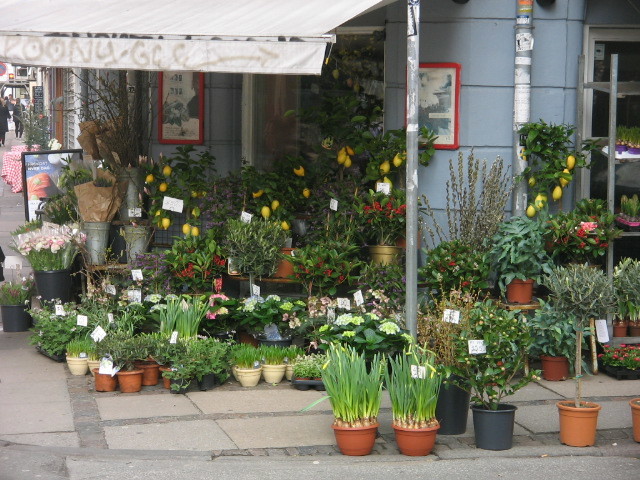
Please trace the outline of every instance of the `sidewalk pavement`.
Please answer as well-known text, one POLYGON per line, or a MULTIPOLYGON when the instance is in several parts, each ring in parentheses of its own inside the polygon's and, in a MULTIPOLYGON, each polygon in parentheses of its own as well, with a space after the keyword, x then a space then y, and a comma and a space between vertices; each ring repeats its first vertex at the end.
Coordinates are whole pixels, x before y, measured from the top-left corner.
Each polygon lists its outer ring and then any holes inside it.
MULTIPOLYGON (((171 394, 160 385, 143 388, 142 392, 135 394, 94 392, 92 376, 71 376, 66 366, 41 355, 28 342, 29 333, 0 333, 0 446, 10 448, 16 444, 36 445, 45 451, 79 455, 104 454, 145 458, 168 454, 172 457, 214 458, 231 456, 286 457, 339 455, 331 428, 332 418, 329 402, 325 401, 303 414, 301 409, 326 393, 313 390, 299 392, 286 382, 275 386, 262 383, 256 388, 244 389, 232 380, 213 390, 202 393, 193 387, 184 395, 171 394)), ((555 402, 573 396, 573 381, 532 383, 505 401, 517 406, 513 448, 506 451, 488 451, 475 448, 470 414, 466 434, 451 436, 439 435, 431 460, 471 459, 487 457, 608 456, 640 458, 640 445, 632 439, 629 399, 640 396, 640 382, 631 380, 619 381, 602 374, 585 378, 585 399, 602 404, 595 447, 578 448, 561 445, 558 438, 558 415, 555 402)), ((385 397, 380 417, 380 435, 372 454, 400 457, 393 436, 389 401, 385 397)))

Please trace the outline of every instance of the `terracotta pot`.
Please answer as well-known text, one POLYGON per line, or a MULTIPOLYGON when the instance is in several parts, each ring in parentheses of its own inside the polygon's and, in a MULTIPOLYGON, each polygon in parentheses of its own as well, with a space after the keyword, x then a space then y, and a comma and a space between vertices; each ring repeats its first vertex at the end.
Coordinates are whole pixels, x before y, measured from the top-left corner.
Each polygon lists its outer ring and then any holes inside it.
POLYGON ((527 304, 531 303, 533 296, 533 279, 524 280, 514 279, 506 287, 506 292, 507 302, 512 303, 527 304))
POLYGON ((560 428, 560 439, 561 443, 571 446, 581 447, 594 445, 596 440, 597 423, 599 411, 601 410, 601 406, 595 403, 587 402, 582 402, 582 408, 576 408, 573 401, 563 401, 556 404, 559 410, 560 428))
POLYGON ((542 364, 542 375, 545 380, 552 381, 559 381, 566 380, 569 376, 569 362, 566 357, 550 356, 541 355, 540 357, 542 364))
POLYGON ((379 424, 377 423, 373 425, 365 427, 340 427, 332 424, 332 428, 339 448, 343 455, 354 456, 361 456, 370 454, 373 448, 379 424))
POLYGON ((640 396, 639 398, 635 398, 629 401, 630 407, 631 407, 633 430, 633 437, 636 442, 640 442, 640 396))
POLYGON ((157 385, 159 381, 160 371, 160 366, 155 362, 136 362, 135 364, 136 368, 143 370, 142 383, 143 386, 152 386, 157 385))
POLYGON ((260 346, 259 345, 259 341, 255 337, 255 336, 247 332, 241 331, 237 332, 238 337, 238 341, 239 343, 250 344, 256 347, 260 346))
POLYGON ((280 365, 262 365, 262 374, 264 379, 266 383, 276 384, 281 382, 284 377, 286 370, 286 364, 280 365))
POLYGON ((627 335, 627 331, 628 327, 625 325, 614 325, 613 328, 613 337, 626 337, 627 335))
POLYGON ((377 264, 383 265, 394 264, 400 264, 401 256, 403 252, 402 248, 395 246, 378 245, 376 246, 368 246, 369 253, 372 263, 377 264))
POLYGON ((95 368, 91 370, 95 380, 95 390, 101 392, 108 392, 116 390, 117 382, 117 377, 106 374, 102 374, 98 373, 100 368, 95 368))
MULTIPOLYGON (((170 379, 162 375, 163 379, 163 385, 165 389, 170 389, 170 379)), ((170 370, 172 369, 170 367, 162 366, 159 367, 159 372, 171 371, 170 370)))
POLYGON ((640 336, 640 325, 634 324, 630 324, 629 327, 629 336, 633 337, 637 337, 640 336))
POLYGON ((434 447, 439 426, 417 429, 410 429, 392 425, 395 433, 396 442, 401 453, 408 456, 424 456, 429 455, 434 447))
POLYGON ((83 358, 66 356, 66 359, 68 367, 72 375, 79 376, 85 376, 89 369, 88 365, 88 361, 86 357, 83 358))
MULTIPOLYGON (((289 260, 285 259, 280 259, 277 269, 273 276, 277 278, 289 278, 289 276, 294 274, 293 264, 289 260)), ((288 256, 292 255, 293 248, 282 248, 281 253, 288 256)))
POLYGON ((119 388, 122 393, 134 393, 139 392, 142 388, 142 376, 143 372, 142 369, 135 369, 137 370, 121 371, 117 373, 119 388))
POLYGON ((262 371, 262 367, 257 369, 252 368, 248 369, 236 368, 236 373, 239 383, 244 387, 255 387, 259 382, 261 377, 262 371))

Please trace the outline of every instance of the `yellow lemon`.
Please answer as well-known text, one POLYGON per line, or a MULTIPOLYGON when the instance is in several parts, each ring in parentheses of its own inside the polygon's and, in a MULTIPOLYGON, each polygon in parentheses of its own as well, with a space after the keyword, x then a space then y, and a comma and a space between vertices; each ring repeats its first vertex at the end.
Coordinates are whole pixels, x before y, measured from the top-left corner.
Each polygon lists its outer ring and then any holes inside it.
POLYGON ((395 156, 393 159, 393 164, 395 167, 399 167, 403 164, 405 157, 406 156, 399 153, 395 155, 395 156))
POLYGON ((347 156, 344 163, 344 167, 346 168, 350 168, 352 166, 352 162, 351 157, 347 156))
POLYGON ((533 205, 529 205, 527 209, 526 210, 526 215, 530 218, 534 217, 536 214, 536 209, 533 205))
POLYGON ((389 161, 385 160, 380 166, 379 169, 381 174, 383 175, 388 174, 391 168, 389 161))
POLYGON ((345 149, 343 147, 338 153, 337 158, 337 162, 340 164, 344 164, 345 161, 348 156, 345 149))
POLYGON ((182 227, 182 233, 185 235, 190 235, 192 230, 192 227, 187 223, 185 223, 182 227))
POLYGON ((261 189, 257 191, 252 193, 253 198, 257 198, 263 195, 264 194, 264 190, 261 189))
POLYGON ((271 209, 268 207, 270 206, 263 206, 261 210, 261 214, 263 218, 268 219, 271 215, 271 209))
POLYGON ((535 207, 539 210, 539 209, 543 208, 547 200, 546 195, 540 194, 539 194, 534 198, 534 203, 535 207))
POLYGON ((166 192, 168 188, 168 184, 165 182, 162 183, 158 186, 160 192, 166 192))
POLYGON ((305 175, 305 171, 304 167, 300 165, 296 168, 293 169, 294 174, 300 177, 302 177, 305 175))
POLYGON ((155 212, 155 216, 160 216, 162 211, 160 210, 159 210, 155 212))
POLYGON ((162 171, 162 174, 166 177, 170 176, 172 172, 172 168, 168 165, 164 166, 164 167, 162 171))
POLYGON ((528 181, 528 185, 531 187, 534 187, 536 185, 536 181, 535 177, 530 177, 528 181))
POLYGON ((567 157, 566 164, 568 170, 572 170, 575 166, 576 162, 576 158, 572 155, 570 155, 567 157))
POLYGON ((201 197, 205 197, 207 193, 206 191, 201 191, 198 196, 201 197))
POLYGON ((165 230, 168 229, 171 224, 171 220, 169 218, 165 217, 161 219, 161 225, 165 230))
POLYGON ((356 153, 355 152, 350 146, 346 146, 345 149, 346 149, 346 153, 350 156, 352 156, 356 153))
POLYGON ((200 231, 198 227, 196 226, 195 226, 191 228, 191 235, 195 237, 196 237, 200 235, 200 231))
POLYGON ((302 193, 305 198, 309 198, 311 194, 311 192, 309 188, 304 188, 303 192, 302 193))
POLYGON ((281 226, 282 229, 286 231, 290 230, 290 226, 288 222, 286 221, 282 221, 281 226))
POLYGON ((337 80, 340 76, 340 73, 338 69, 334 69, 332 72, 332 74, 333 78, 337 80))
POLYGON ((148 174, 145 179, 145 182, 148 184, 150 184, 154 182, 155 178, 152 174, 148 174))
MULTIPOLYGON (((562 178, 561 179, 560 177, 559 182, 562 187, 565 187, 570 181, 570 179, 562 178)), ((564 168, 563 173, 568 174, 570 174, 570 172, 568 168, 564 168)))
POLYGON ((563 196, 563 192, 562 187, 558 185, 558 186, 555 187, 552 193, 552 197, 554 201, 558 201, 563 196))
POLYGON ((201 212, 200 211, 199 206, 198 208, 197 206, 192 209, 192 216, 196 218, 198 218, 199 217, 201 212))
POLYGON ((280 202, 277 200, 273 200, 271 204, 271 208, 273 212, 274 211, 280 206, 280 202))

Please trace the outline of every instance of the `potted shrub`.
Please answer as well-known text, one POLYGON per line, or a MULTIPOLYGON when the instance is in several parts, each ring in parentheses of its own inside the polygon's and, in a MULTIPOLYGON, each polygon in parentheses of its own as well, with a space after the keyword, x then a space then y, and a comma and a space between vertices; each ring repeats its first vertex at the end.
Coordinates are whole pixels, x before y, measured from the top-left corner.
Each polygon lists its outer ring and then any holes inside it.
POLYGON ((613 282, 615 295, 617 303, 617 318, 624 320, 628 319, 629 325, 630 336, 640 336, 640 261, 629 258, 624 258, 615 268, 613 274, 613 282))
POLYGON ((457 345, 456 340, 469 318, 469 314, 477 299, 474 295, 456 290, 452 290, 446 295, 438 297, 435 301, 420 308, 418 316, 418 341, 435 354, 437 367, 441 370, 443 380, 439 394, 436 409, 436 417, 440 424, 439 435, 456 435, 465 433, 469 409, 470 395, 468 389, 462 389, 457 385, 465 380, 455 376, 452 368, 458 364, 457 345))
POLYGON ((395 189, 388 195, 382 192, 375 192, 371 190, 365 195, 359 208, 362 222, 362 230, 369 247, 369 251, 372 262, 380 264, 391 264, 400 263, 402 248, 395 245, 399 239, 405 235, 406 215, 406 204, 404 191, 395 189))
POLYGON ((116 374, 118 379, 119 388, 122 393, 134 393, 140 391, 142 387, 142 378, 143 370, 135 368, 135 362, 139 360, 144 360, 148 355, 146 348, 141 348, 140 341, 126 332, 120 332, 116 331, 107 335, 98 345, 98 352, 101 358, 107 355, 111 356, 114 368, 118 369, 116 374))
POLYGON ((568 379, 570 372, 570 360, 574 358, 576 336, 574 324, 574 319, 568 317, 557 310, 550 303, 540 300, 541 306, 536 312, 534 316, 527 320, 532 334, 533 340, 530 350, 530 356, 540 358, 542 365, 542 376, 545 380, 556 381, 568 379))
POLYGON ((79 337, 77 326, 77 320, 75 316, 68 314, 74 311, 75 304, 71 303, 62 304, 63 308, 67 313, 67 315, 56 315, 53 304, 44 303, 41 308, 28 310, 34 321, 34 326, 31 330, 34 334, 29 337, 30 344, 34 345, 39 352, 52 359, 59 362, 65 362, 65 357, 66 347, 69 342, 79 337))
POLYGON ((189 388, 194 377, 195 372, 198 368, 194 363, 194 357, 192 354, 192 349, 199 339, 191 337, 179 339, 176 344, 180 343, 180 347, 171 349, 167 351, 167 360, 170 367, 163 371, 163 376, 169 380, 169 388, 171 393, 176 394, 184 394, 189 388))
POLYGON ((520 215, 500 224, 497 232, 490 240, 491 248, 489 253, 492 269, 496 272, 501 293, 506 295, 507 302, 524 304, 531 303, 533 296, 533 283, 539 281, 543 273, 551 273, 551 261, 546 252, 542 226, 539 220, 534 220, 520 215))
POLYGON ((238 382, 244 387, 254 387, 259 383, 262 372, 262 366, 260 362, 260 357, 259 350, 251 345, 247 344, 239 344, 233 347, 231 359, 232 371, 238 382))
POLYGON ((419 346, 415 347, 401 355, 390 359, 391 371, 385 368, 385 382, 391 401, 395 439, 402 454, 412 456, 421 456, 428 455, 435 445, 436 435, 439 425, 436 415, 436 407, 441 381, 441 377, 435 367, 435 355, 419 346))
POLYGON ((86 375, 89 369, 88 362, 88 352, 93 349, 93 341, 90 339, 76 339, 78 340, 73 340, 68 343, 66 349, 66 357, 67 365, 72 375, 81 376, 86 375))
POLYGON ((235 317, 241 327, 246 331, 252 334, 264 345, 290 346, 292 339, 292 332, 302 324, 301 317, 306 308, 305 302, 299 299, 283 298, 277 295, 270 295, 266 297, 254 296, 244 299, 236 310, 235 317))
POLYGON ((18 332, 27 331, 32 325, 32 318, 28 312, 34 291, 34 283, 31 277, 27 278, 23 277, 20 282, 4 282, 0 284, 0 313, 2 320, 3 331, 8 332, 18 332))
POLYGON ((189 345, 189 354, 190 360, 189 365, 192 375, 197 380, 200 390, 204 391, 209 390, 225 382, 229 376, 229 365, 230 345, 215 338, 208 338, 199 338, 189 345))
POLYGON ((272 346, 262 345, 259 350, 263 361, 262 370, 262 374, 265 382, 273 384, 280 383, 284 377, 286 368, 285 359, 287 356, 287 350, 279 346, 272 346))
POLYGON ((352 346, 331 345, 328 351, 326 367, 322 370, 322 379, 329 397, 323 397, 304 409, 309 409, 324 399, 329 398, 335 419, 332 426, 339 449, 345 455, 355 456, 368 455, 373 448, 379 424, 378 419, 383 385, 382 378, 383 363, 379 354, 375 354, 370 363, 362 353, 358 353, 352 346))
POLYGON ((599 404, 582 401, 582 346, 583 332, 588 326, 589 318, 603 318, 615 307, 615 298, 612 282, 602 270, 583 264, 555 268, 552 273, 545 276, 542 282, 550 291, 550 301, 558 311, 576 319, 576 335, 575 371, 576 385, 574 401, 557 402, 560 416, 560 441, 571 446, 589 446, 595 443, 598 412, 601 408, 599 404))
POLYGON ((456 341, 456 363, 451 370, 464 380, 455 380, 459 387, 467 389, 471 392, 472 407, 476 446, 483 449, 494 450, 505 450, 511 448, 516 407, 502 402, 504 397, 512 394, 529 383, 539 372, 534 370, 516 377, 523 370, 527 353, 532 341, 528 325, 519 318, 517 313, 500 308, 496 303, 489 299, 477 303, 470 311, 468 321, 463 327, 456 341))

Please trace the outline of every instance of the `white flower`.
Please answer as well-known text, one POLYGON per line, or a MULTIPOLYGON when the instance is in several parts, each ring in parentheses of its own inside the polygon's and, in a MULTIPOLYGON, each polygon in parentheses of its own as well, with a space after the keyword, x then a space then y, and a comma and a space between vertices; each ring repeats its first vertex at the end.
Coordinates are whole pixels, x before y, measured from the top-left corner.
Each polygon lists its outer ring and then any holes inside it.
POLYGON ((395 323, 390 321, 386 321, 388 322, 383 323, 379 326, 379 330, 389 335, 398 333, 400 330, 399 326, 395 323))

